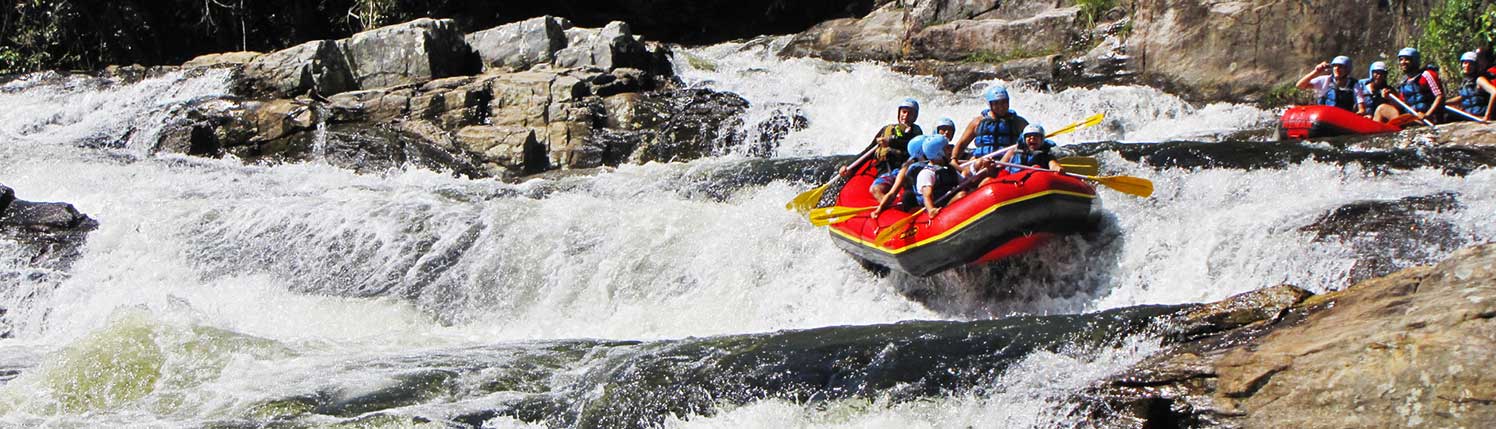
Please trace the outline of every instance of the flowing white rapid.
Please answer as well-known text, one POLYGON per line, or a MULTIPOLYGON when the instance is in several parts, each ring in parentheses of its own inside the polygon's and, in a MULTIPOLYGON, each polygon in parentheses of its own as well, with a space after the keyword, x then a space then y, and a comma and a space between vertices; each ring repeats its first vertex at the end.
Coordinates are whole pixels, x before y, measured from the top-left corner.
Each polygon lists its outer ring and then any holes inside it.
MULTIPOLYGON (((30 201, 68 201, 100 222, 67 275, 19 277, 0 296, 14 337, 0 340, 0 369, 21 371, 0 388, 0 425, 195 425, 271 414, 266 401, 316 394, 331 385, 344 390, 373 389, 383 375, 423 369, 419 356, 461 355, 478 365, 510 361, 506 356, 473 357, 453 351, 472 347, 582 338, 652 340, 908 320, 1083 312, 1131 305, 1204 301, 1284 282, 1319 290, 1341 287, 1355 256, 1341 243, 1313 241, 1300 229, 1335 207, 1361 200, 1457 192, 1463 208, 1434 215, 1456 224, 1464 241, 1496 238, 1496 178, 1489 169, 1457 178, 1429 169, 1385 173, 1311 161, 1278 170, 1156 169, 1107 153, 1100 156, 1105 172, 1152 178, 1158 189, 1150 200, 1102 191, 1114 227, 1094 243, 1072 240, 1047 251, 1043 267, 1019 265, 1012 274, 970 269, 923 279, 870 275, 833 246, 825 234, 782 206, 806 186, 788 179, 731 190, 721 199, 680 191, 706 179, 695 172, 744 161, 744 152, 689 163, 628 166, 591 176, 503 184, 411 168, 363 175, 319 163, 274 166, 150 153, 161 125, 187 103, 228 93, 226 74, 170 74, 127 86, 73 79, 32 79, 0 87, 0 181, 30 201), (906 296, 911 289, 940 289, 951 302, 918 302, 906 296)), ((809 127, 786 135, 773 157, 843 154, 860 149, 875 128, 891 121, 896 101, 915 96, 923 105, 920 123, 930 130, 940 116, 966 122, 980 110, 979 89, 945 94, 924 78, 899 75, 880 65, 775 58, 771 40, 686 50, 676 66, 686 83, 739 93, 752 103, 747 124, 785 110, 808 118, 809 127)), ((1041 427, 1064 414, 1061 396, 1144 356, 1157 345, 1141 338, 1118 350, 1035 353, 977 394, 912 403, 838 403, 818 408, 771 400, 725 410, 713 417, 683 416, 666 424, 681 427, 939 427, 1000 420, 1014 427, 1041 427)), ((1272 113, 1240 105, 1195 106, 1147 87, 1108 87, 1047 93, 1018 87, 1013 107, 1030 120, 1054 127, 1097 113, 1107 113, 1107 123, 1059 138, 1060 142, 1210 140, 1268 124, 1272 113)), ((466 397, 453 393, 403 411, 441 416, 501 399, 500 394, 466 397)), ((30 273, 0 247, 0 271, 30 273)), ((547 376, 571 379, 585 367, 567 367, 547 376)), ((495 417, 491 426, 522 425, 506 417, 495 417)))

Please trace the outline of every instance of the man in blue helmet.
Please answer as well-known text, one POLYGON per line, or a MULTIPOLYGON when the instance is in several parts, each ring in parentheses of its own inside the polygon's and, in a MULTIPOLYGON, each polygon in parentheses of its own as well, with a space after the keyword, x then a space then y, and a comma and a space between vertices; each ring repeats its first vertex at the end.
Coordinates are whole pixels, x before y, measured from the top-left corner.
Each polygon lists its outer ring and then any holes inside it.
POLYGON ((1356 111, 1356 96, 1355 81, 1351 76, 1351 61, 1349 57, 1343 56, 1337 56, 1330 62, 1320 62, 1312 71, 1301 78, 1296 85, 1299 89, 1313 89, 1318 104, 1338 107, 1348 111, 1356 111))
MULTIPOLYGON (((896 178, 897 170, 910 158, 905 148, 913 138, 923 134, 922 129, 915 123, 919 114, 919 104, 914 98, 906 98, 898 105, 897 122, 883 127, 864 151, 874 150, 872 160, 876 166, 878 176, 868 190, 875 199, 881 199, 891 188, 896 178)), ((841 169, 841 175, 848 176, 855 172, 860 165, 841 169)))
POLYGON ((1356 90, 1357 102, 1357 113, 1362 116, 1375 118, 1377 110, 1385 105, 1390 106, 1383 94, 1383 90, 1388 88, 1387 79, 1387 68, 1384 62, 1378 61, 1370 64, 1368 77, 1357 82, 1356 90))
MULTIPOLYGON (((1059 171, 1063 168, 1051 150, 1055 145, 1052 141, 1045 139, 1045 129, 1041 126, 1034 123, 1025 128, 1023 132, 1024 144, 1019 145, 1017 149, 1004 155, 1002 162, 1034 167, 1043 168, 1059 171)), ((1020 168, 1010 167, 1008 172, 1015 173, 1023 170, 1020 168)))
MULTIPOLYGON (((1457 107, 1462 111, 1485 120, 1489 122, 1492 109, 1496 103, 1496 97, 1491 96, 1496 93, 1496 88, 1491 81, 1491 74, 1479 65, 1478 57, 1475 52, 1465 52, 1461 58, 1461 66, 1463 74, 1463 80, 1457 90, 1458 95, 1450 99, 1449 103, 1457 107)), ((1470 119, 1460 115, 1451 115, 1447 118, 1459 121, 1470 119)))
POLYGON ((942 118, 937 122, 937 126, 935 132, 945 137, 949 140, 954 141, 955 139, 955 124, 953 120, 949 118, 942 118))
POLYGON ((970 121, 956 147, 956 156, 965 156, 968 144, 972 144, 971 157, 981 157, 1018 144, 1022 130, 1028 125, 1028 121, 1009 108, 1010 106, 1009 94, 1006 88, 995 85, 984 92, 983 97, 989 107, 977 117, 970 121))
POLYGON ((1416 117, 1421 120, 1435 121, 1437 117, 1436 113, 1445 100, 1442 87, 1437 75, 1430 70, 1426 70, 1420 65, 1421 55, 1416 49, 1410 47, 1400 50, 1398 55, 1399 63, 1405 77, 1398 87, 1384 91, 1384 95, 1400 97, 1413 111, 1405 113, 1416 117))

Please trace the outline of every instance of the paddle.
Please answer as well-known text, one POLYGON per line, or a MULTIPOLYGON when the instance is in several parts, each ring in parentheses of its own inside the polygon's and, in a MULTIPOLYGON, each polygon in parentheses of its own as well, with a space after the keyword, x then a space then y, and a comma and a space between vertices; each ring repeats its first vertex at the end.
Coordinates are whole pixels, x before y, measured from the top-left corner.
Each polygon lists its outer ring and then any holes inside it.
POLYGON ((818 226, 825 226, 846 221, 858 214, 873 211, 877 206, 855 208, 838 206, 819 208, 814 209, 808 214, 808 218, 813 225, 818 226))
POLYGON ((888 241, 907 230, 917 216, 927 211, 926 207, 921 209, 881 230, 874 238, 874 244, 877 246, 882 246, 888 241))
MULTIPOLYGON (((1396 94, 1392 94, 1392 96, 1388 98, 1396 102, 1400 106, 1411 114, 1417 117, 1418 112, 1411 108, 1400 96, 1396 94)), ((1433 123, 1425 118, 1419 118, 1419 120, 1429 127, 1431 131, 1437 134, 1437 128, 1433 123)))
POLYGON ((1488 123, 1488 121, 1457 108, 1447 105, 1441 106, 1447 110, 1479 123, 1484 124, 1488 123))
MULTIPOLYGON (((1067 175, 1091 180, 1123 193, 1145 198, 1151 196, 1153 189, 1153 183, 1146 179, 1129 176, 1097 176, 1081 175, 1072 173, 1060 172, 1067 175)), ((1053 172, 1054 170, 997 161, 993 162, 998 165, 1031 170, 1053 172)))
MULTIPOLYGON (((818 205, 822 197, 832 184, 836 183, 837 177, 833 177, 831 180, 820 186, 803 192, 799 194, 786 204, 786 209, 798 212, 803 214, 807 214, 818 205)), ((863 153, 851 166, 859 165, 867 159, 867 157, 874 153, 876 149, 876 144, 863 153)))
MULTIPOLYGON (((1078 129, 1096 125, 1102 122, 1105 117, 1105 113, 1099 113, 1046 134, 1045 139, 1050 138, 1072 132, 1078 129)), ((976 161, 977 159, 990 158, 1001 156, 1017 147, 1016 144, 975 159, 969 160, 961 164, 960 168, 966 168, 976 161)), ((1094 159, 1091 164, 1094 165, 1094 159)))
POLYGON ((1099 171, 1099 163, 1095 158, 1087 157, 1067 157, 1057 160, 1066 172, 1082 175, 1096 175, 1099 171))

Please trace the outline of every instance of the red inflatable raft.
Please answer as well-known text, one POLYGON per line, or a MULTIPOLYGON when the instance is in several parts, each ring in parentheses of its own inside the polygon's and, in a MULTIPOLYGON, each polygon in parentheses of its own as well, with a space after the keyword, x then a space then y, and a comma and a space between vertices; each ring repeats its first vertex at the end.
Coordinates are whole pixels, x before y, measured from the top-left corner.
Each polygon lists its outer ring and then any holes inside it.
POLYGON ((1355 134, 1371 134, 1397 132, 1401 128, 1388 124, 1380 123, 1349 111, 1332 106, 1312 105, 1308 106, 1293 106, 1283 113, 1279 130, 1279 139, 1303 139, 1355 134))
MULTIPOLYGON (((895 208, 885 211, 875 220, 865 213, 830 227, 831 235, 836 244, 864 264, 899 270, 917 276, 926 276, 961 265, 986 263, 1023 253, 1043 243, 1055 234, 1077 232, 1092 228, 1099 218, 1100 204, 1095 188, 1078 178, 1051 172, 1025 171, 1000 177, 956 200, 940 211, 932 223, 925 214, 919 214, 907 232, 880 245, 873 243, 880 230, 910 215, 895 208)), ((836 199, 837 205, 844 207, 868 207, 877 204, 867 189, 874 179, 871 169, 866 168, 849 180, 836 199)))

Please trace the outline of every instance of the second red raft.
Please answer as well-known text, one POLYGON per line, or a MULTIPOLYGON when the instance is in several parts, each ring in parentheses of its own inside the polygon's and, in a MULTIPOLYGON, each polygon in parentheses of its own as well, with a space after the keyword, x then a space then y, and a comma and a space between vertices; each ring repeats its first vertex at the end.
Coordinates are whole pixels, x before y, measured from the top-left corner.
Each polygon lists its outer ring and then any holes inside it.
POLYGON ((1326 137, 1342 135, 1387 133, 1401 131, 1399 127, 1378 122, 1337 107, 1320 105, 1310 105, 1308 106, 1293 106, 1286 110, 1281 119, 1279 133, 1280 139, 1302 139, 1326 137))

